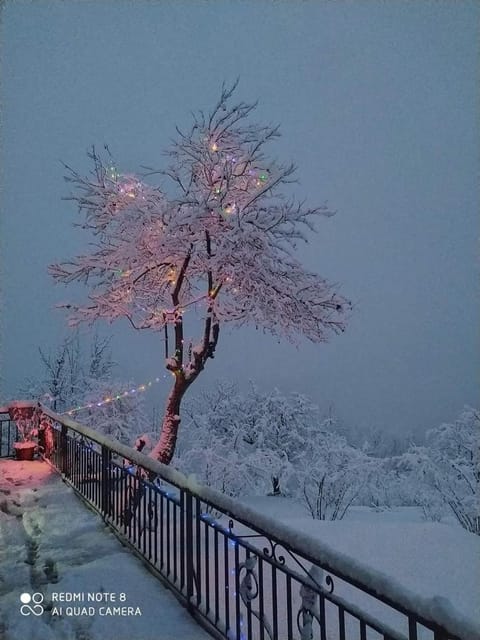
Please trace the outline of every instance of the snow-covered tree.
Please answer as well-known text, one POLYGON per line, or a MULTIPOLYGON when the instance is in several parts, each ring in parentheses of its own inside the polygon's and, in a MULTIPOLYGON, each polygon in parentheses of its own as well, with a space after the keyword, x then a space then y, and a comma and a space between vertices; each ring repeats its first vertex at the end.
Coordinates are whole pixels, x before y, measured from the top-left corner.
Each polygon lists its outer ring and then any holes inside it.
POLYGON ((390 503, 398 505, 414 505, 422 508, 427 519, 439 520, 449 513, 468 531, 480 534, 480 500, 479 496, 480 468, 480 413, 476 410, 467 407, 454 423, 446 423, 427 431, 424 446, 413 445, 404 454, 383 459, 381 484, 390 497, 390 503))
POLYGON ((261 392, 257 387, 252 386, 248 398, 248 403, 251 408, 250 417, 249 437, 252 445, 270 453, 272 460, 272 467, 270 479, 272 484, 271 491, 273 495, 281 495, 294 469, 309 443, 311 437, 317 437, 316 426, 321 422, 318 407, 311 403, 307 397, 299 393, 282 394, 277 388, 270 393, 261 392))
POLYGON ((422 456, 421 467, 424 483, 428 488, 433 488, 441 499, 458 521, 466 530, 480 535, 480 498, 479 494, 480 482, 480 414, 476 409, 466 408, 454 423, 445 423, 427 432, 426 437, 426 446, 418 451, 422 456))
POLYGON ((39 348, 43 374, 38 380, 26 382, 23 392, 26 396, 39 401, 46 406, 50 405, 54 411, 61 413, 68 412, 80 421, 103 433, 130 445, 134 443, 137 436, 151 430, 144 412, 142 394, 129 394, 125 387, 131 388, 128 382, 120 382, 112 377, 114 363, 112 359, 109 338, 101 338, 95 334, 89 345, 82 344, 78 332, 64 339, 55 350, 48 353, 39 348))
POLYGON ((236 385, 221 380, 212 390, 190 400, 185 407, 185 412, 188 422, 185 428, 181 431, 174 461, 175 466, 186 473, 194 473, 199 481, 232 496, 266 492, 272 476, 286 463, 286 452, 270 448, 262 436, 260 423, 266 410, 265 404, 258 403, 259 392, 252 386, 247 394, 240 393, 236 385))
POLYGON ((73 310, 70 323, 108 319, 127 318, 134 328, 158 331, 165 341, 166 367, 175 379, 167 401, 159 440, 151 455, 168 465, 175 451, 182 398, 215 353, 222 324, 229 322, 239 325, 249 324, 297 342, 303 336, 315 343, 325 342, 331 333, 343 332, 350 305, 331 283, 303 267, 294 254, 298 242, 307 239, 306 232, 314 230, 315 221, 331 212, 324 206, 309 208, 286 197, 285 186, 292 181, 295 166, 281 164, 265 156, 264 148, 279 135, 277 127, 258 125, 249 120, 256 105, 230 102, 236 85, 222 89, 220 98, 210 113, 197 113, 188 132, 177 130, 177 139, 166 153, 170 161, 166 169, 157 173, 166 181, 162 189, 147 183, 148 173, 140 177, 119 172, 109 155, 105 161, 92 150, 93 172, 85 178, 69 168, 67 178, 77 189, 72 197, 86 217, 82 226, 97 238, 86 254, 49 268, 58 282, 83 281, 89 288, 87 305, 64 305, 73 310), (186 341, 186 313, 196 328, 187 335, 199 335, 195 341, 186 341))
POLYGON ((299 393, 284 395, 277 388, 271 392, 261 392, 253 383, 245 393, 240 393, 235 385, 223 381, 214 385, 213 390, 186 402, 185 412, 189 419, 179 438, 179 444, 174 460, 175 466, 186 473, 194 473, 202 484, 207 484, 233 496, 264 493, 270 485, 270 494, 279 495, 282 490, 302 500, 315 519, 341 519, 367 485, 378 464, 378 460, 349 445, 344 437, 334 431, 331 418, 321 421, 317 407, 299 393))
POLYGON ((309 440, 308 447, 298 465, 297 470, 298 485, 297 495, 306 505, 313 519, 328 520, 342 519, 349 508, 355 501, 368 481, 374 469, 374 462, 361 451, 349 445, 343 436, 328 430, 328 423, 317 427, 309 440))
POLYGON ((376 428, 370 428, 364 431, 360 431, 358 435, 358 443, 364 452, 371 456, 382 458, 386 458, 400 455, 409 449, 413 440, 412 434, 399 434, 390 432, 384 429, 376 428))
POLYGON ((188 447, 183 449, 180 455, 174 457, 172 464, 181 471, 189 475, 194 474, 197 480, 203 485, 212 487, 232 497, 259 494, 265 493, 268 486, 268 478, 276 461, 270 452, 250 448, 246 451, 238 446, 234 448, 228 443, 227 438, 213 437, 204 437, 207 432, 203 431, 202 435, 188 447))
MULTIPOLYGON (((270 494, 280 495, 287 489, 288 481, 294 473, 296 463, 302 456, 315 425, 319 423, 318 408, 303 395, 296 393, 285 395, 275 388, 272 392, 262 392, 252 382, 245 393, 241 393, 234 384, 222 381, 214 385, 213 390, 186 403, 185 414, 190 418, 189 426, 180 434, 176 464, 188 472, 189 467, 185 460, 204 459, 209 448, 219 455, 220 449, 229 452, 221 454, 223 460, 228 460, 230 465, 234 464, 240 488, 264 492, 270 483, 270 494)), ((207 483, 205 469, 199 476, 207 483)), ((217 476, 222 479, 226 476, 220 469, 217 476)), ((211 468, 216 457, 212 455, 210 463, 211 468)))
POLYGON ((50 402, 54 411, 60 410, 66 406, 69 393, 69 388, 72 382, 72 372, 68 371, 67 350, 72 348, 72 340, 66 339, 56 348, 55 352, 47 353, 39 347, 39 353, 42 365, 42 377, 38 379, 27 378, 21 390, 21 394, 27 397, 35 399, 45 403, 50 402))

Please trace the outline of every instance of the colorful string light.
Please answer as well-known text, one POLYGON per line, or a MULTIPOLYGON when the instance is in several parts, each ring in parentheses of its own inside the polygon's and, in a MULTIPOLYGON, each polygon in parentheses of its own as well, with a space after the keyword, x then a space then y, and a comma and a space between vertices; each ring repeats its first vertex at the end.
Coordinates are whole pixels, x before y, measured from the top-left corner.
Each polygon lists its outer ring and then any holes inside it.
POLYGON ((117 394, 107 397, 102 400, 97 402, 93 402, 80 406, 75 407, 63 412, 63 415, 68 415, 70 416, 83 410, 96 408, 108 404, 137 393, 146 391, 153 386, 154 383, 158 383, 167 378, 167 374, 163 374, 162 378, 158 377, 152 380, 142 384, 137 387, 126 390, 117 394))
POLYGON ((228 204, 223 207, 223 213, 226 215, 232 214, 235 211, 236 207, 235 203, 231 204, 228 204))
POLYGON ((116 182, 118 179, 120 175, 116 167, 112 165, 113 166, 107 167, 107 172, 108 176, 111 180, 116 182))

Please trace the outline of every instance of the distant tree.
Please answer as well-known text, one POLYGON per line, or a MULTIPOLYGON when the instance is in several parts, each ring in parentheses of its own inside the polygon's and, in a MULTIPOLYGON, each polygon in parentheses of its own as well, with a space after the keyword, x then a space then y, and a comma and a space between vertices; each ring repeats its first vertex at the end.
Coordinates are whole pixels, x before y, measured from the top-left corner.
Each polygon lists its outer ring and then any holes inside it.
MULTIPOLYGON (((188 426, 180 434, 177 450, 173 462, 178 468, 186 473, 195 473, 199 481, 232 496, 243 495, 267 491, 270 480, 287 461, 285 452, 270 448, 261 431, 262 426, 261 421, 268 408, 261 402, 257 403, 260 394, 252 386, 247 394, 242 394, 234 384, 222 380, 212 390, 190 400, 185 406, 185 416, 189 419, 188 426)), ((284 445, 289 446, 285 440, 284 445)))
POLYGON ((84 305, 62 305, 73 310, 71 324, 102 319, 127 318, 134 328, 160 332, 165 342, 166 367, 175 379, 167 400, 159 440, 150 455, 167 464, 171 462, 176 445, 182 398, 216 352, 221 327, 224 323, 249 324, 295 341, 304 336, 315 343, 325 342, 330 334, 343 332, 350 304, 326 280, 304 268, 294 255, 297 243, 308 239, 304 232, 313 231, 316 219, 331 213, 325 206, 309 208, 286 197, 283 187, 292 181, 295 168, 269 159, 264 154, 265 145, 279 136, 277 127, 257 125, 248 121, 256 105, 243 103, 230 104, 235 86, 223 89, 219 100, 210 113, 194 115, 192 128, 187 132, 177 131, 177 139, 167 153, 170 163, 164 171, 158 172, 175 189, 173 195, 147 184, 145 178, 119 173, 110 156, 106 162, 92 150, 93 173, 85 178, 68 167, 68 179, 77 189, 72 198, 85 214, 84 228, 94 235, 95 242, 86 254, 50 267, 53 278, 62 283, 83 282, 89 287, 88 303, 84 305), (185 315, 188 311, 192 323, 200 323, 197 341, 185 342, 185 315))
POLYGON ((437 494, 448 507, 459 523, 468 531, 480 535, 480 415, 479 411, 468 407, 461 414, 454 423, 445 423, 427 432, 426 437, 426 447, 420 450, 423 455, 421 468, 425 484, 435 490, 437 494))
POLYGON ((480 501, 479 494, 480 472, 480 414, 476 409, 466 408, 454 423, 446 423, 427 431, 424 446, 412 445, 407 452, 383 461, 388 468, 388 476, 385 476, 385 483, 396 504, 421 506, 426 518, 439 521, 449 513, 468 531, 480 535, 480 501))
POLYGON ((359 430, 357 442, 364 452, 371 456, 382 458, 386 458, 400 455, 408 450, 414 440, 413 435, 409 433, 404 433, 400 434, 376 427, 372 427, 365 430, 359 430))
POLYGON ((143 408, 143 398, 139 395, 124 394, 126 387, 132 387, 126 382, 120 382, 111 376, 115 365, 112 359, 109 338, 101 338, 95 334, 89 345, 83 345, 77 332, 63 340, 57 348, 49 353, 39 348, 39 352, 43 370, 40 379, 27 381, 24 386, 23 393, 60 413, 70 412, 80 421, 105 434, 131 445, 138 435, 150 430, 143 408), (82 411, 76 411, 81 405, 82 411))
POLYGON ((287 483, 304 452, 310 445, 310 439, 319 436, 318 426, 321 422, 318 407, 311 403, 307 397, 298 393, 282 394, 277 388, 270 393, 261 393, 257 387, 253 386, 250 391, 249 398, 249 404, 252 408, 250 421, 254 423, 249 430, 251 444, 270 453, 275 461, 271 469, 271 494, 276 495, 284 494, 284 487, 287 483))
POLYGON ((50 402, 52 409, 56 411, 62 408, 66 403, 67 389, 67 371, 66 350, 70 341, 66 340, 53 352, 46 353, 40 347, 38 350, 42 365, 42 375, 41 379, 27 378, 19 392, 25 396, 45 403, 50 402))
POLYGON ((297 468, 298 487, 297 496, 304 502, 313 518, 321 520, 333 520, 342 519, 350 507, 361 493, 367 483, 374 469, 374 462, 360 450, 349 445, 343 436, 328 430, 329 426, 328 421, 316 428, 309 441, 303 457, 299 462, 297 468))
MULTIPOLYGON (((180 435, 176 463, 187 472, 194 465, 193 458, 199 461, 205 458, 207 450, 211 448, 215 455, 211 454, 209 464, 210 472, 216 458, 220 466, 222 460, 235 467, 239 488, 262 491, 270 484, 270 494, 277 495, 284 493, 298 461, 302 456, 315 425, 319 423, 318 408, 303 395, 296 393, 285 395, 275 388, 272 392, 262 392, 252 383, 246 393, 241 393, 235 385, 223 381, 215 385, 213 390, 189 401, 185 406, 185 413, 190 419, 189 428, 180 435)), ((228 475, 221 469, 217 475, 223 480, 228 475)), ((200 475, 203 482, 207 482, 205 469, 200 475)))

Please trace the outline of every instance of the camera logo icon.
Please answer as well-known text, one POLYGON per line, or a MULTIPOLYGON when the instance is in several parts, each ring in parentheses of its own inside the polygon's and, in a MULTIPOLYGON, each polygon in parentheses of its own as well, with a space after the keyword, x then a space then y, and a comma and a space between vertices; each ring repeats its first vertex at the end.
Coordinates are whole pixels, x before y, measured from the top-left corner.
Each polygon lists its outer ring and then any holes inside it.
POLYGON ((42 604, 44 599, 43 593, 37 592, 32 594, 26 593, 22 593, 20 596, 20 602, 22 603, 20 607, 20 612, 23 616, 27 616, 31 615, 40 616, 44 613, 44 608, 42 604))

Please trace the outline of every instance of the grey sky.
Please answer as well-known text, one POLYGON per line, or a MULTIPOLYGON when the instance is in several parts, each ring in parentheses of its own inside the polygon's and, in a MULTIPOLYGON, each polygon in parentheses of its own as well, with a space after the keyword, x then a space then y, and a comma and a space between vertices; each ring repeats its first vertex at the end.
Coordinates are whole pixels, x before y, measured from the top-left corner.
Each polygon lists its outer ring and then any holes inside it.
MULTIPOLYGON (((64 315, 52 307, 74 294, 53 285, 46 271, 48 263, 72 256, 86 239, 72 224, 77 220, 74 204, 60 200, 68 193, 59 159, 83 171, 89 169, 85 149, 108 142, 121 170, 134 172, 141 164, 162 166, 161 152, 174 133, 174 125, 188 124, 190 110, 207 109, 216 100, 222 80, 240 79, 238 99, 260 100, 257 119, 281 123, 283 136, 270 152, 299 166, 297 194, 311 204, 327 202, 339 213, 320 224, 320 232, 302 252, 307 265, 342 286, 341 291, 357 304, 348 331, 325 346, 302 344, 299 349, 249 330, 222 332, 217 355, 203 375, 202 389, 222 376, 244 384, 251 377, 263 388, 304 391, 325 409, 331 404, 349 424, 404 430, 423 429, 454 418, 463 405, 478 403, 478 106, 479 5, 472 2, 214 2, 7 2, 2 14, 2 217, 1 221, 2 289, 2 397, 13 396, 26 375, 38 373, 37 345, 50 348, 67 332, 64 315)), ((136 333, 122 323, 111 326, 119 376, 141 383, 163 373, 163 346, 158 336, 136 333)), ((167 386, 161 385, 160 403, 167 386)))

